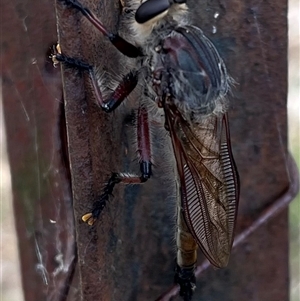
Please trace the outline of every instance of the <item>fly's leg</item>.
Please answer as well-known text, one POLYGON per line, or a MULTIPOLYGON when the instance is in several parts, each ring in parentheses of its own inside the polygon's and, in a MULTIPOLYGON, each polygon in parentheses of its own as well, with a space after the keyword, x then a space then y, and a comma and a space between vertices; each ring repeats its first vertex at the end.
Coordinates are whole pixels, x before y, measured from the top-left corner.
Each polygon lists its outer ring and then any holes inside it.
POLYGON ((177 233, 176 237, 177 249, 177 263, 175 275, 175 283, 179 284, 180 288, 180 294, 184 301, 191 301, 192 299, 193 293, 196 287, 196 280, 194 272, 197 260, 197 244, 189 230, 184 219, 183 213, 181 208, 179 206, 177 216, 177 233))
POLYGON ((146 181, 150 178, 152 174, 151 151, 151 141, 150 136, 149 119, 147 110, 143 107, 140 107, 138 111, 137 128, 138 152, 140 163, 140 170, 142 175, 144 179, 144 181, 146 181))
POLYGON ((146 182, 150 176, 148 176, 142 172, 142 176, 136 176, 128 174, 118 173, 113 173, 108 181, 103 193, 100 197, 96 202, 94 202, 91 212, 86 213, 82 216, 82 220, 91 226, 94 224, 107 204, 109 200, 109 196, 112 195, 113 190, 116 184, 120 183, 129 184, 140 184, 146 182))
POLYGON ((123 101, 133 90, 136 86, 138 81, 138 72, 135 70, 131 70, 128 74, 124 76, 122 80, 117 87, 112 93, 108 99, 104 99, 99 86, 97 80, 93 66, 87 63, 75 58, 71 58, 61 53, 59 45, 56 45, 56 53, 52 56, 52 60, 55 66, 60 62, 69 67, 78 69, 84 71, 88 73, 92 84, 95 95, 96 100, 99 106, 106 112, 110 112, 116 109, 123 101))
MULTIPOLYGON (((148 113, 144 108, 140 108, 138 115, 138 148, 139 146, 141 176, 135 176, 119 173, 113 173, 104 189, 103 193, 98 200, 94 203, 91 211, 82 216, 82 220, 90 225, 93 225, 106 205, 109 199, 109 197, 112 193, 115 185, 119 183, 132 184, 139 184, 145 182, 151 176, 150 145, 150 134, 148 120, 148 113)), ((111 112, 117 108, 132 91, 136 87, 138 80, 138 76, 137 71, 133 70, 123 77, 123 79, 112 93, 108 99, 104 99, 99 86, 98 85, 93 66, 87 63, 77 59, 68 57, 61 53, 59 45, 57 45, 56 52, 52 57, 54 65, 60 63, 60 62, 69 67, 88 72, 98 104, 105 112, 111 112)))
POLYGON ((112 44, 122 53, 128 57, 135 58, 139 56, 142 56, 140 49, 135 46, 124 39, 117 34, 114 34, 108 31, 101 21, 87 8, 83 6, 83 5, 80 1, 74 0, 58 0, 63 3, 69 7, 76 9, 82 13, 103 35, 107 37, 112 44))
POLYGON ((105 188, 103 193, 98 200, 94 202, 93 207, 91 211, 82 216, 82 220, 92 226, 98 218, 102 211, 105 207, 109 199, 109 196, 112 195, 113 190, 116 184, 120 183, 129 184, 140 184, 145 182, 151 177, 152 171, 151 154, 150 133, 148 116, 148 112, 145 108, 141 107, 138 112, 137 128, 138 146, 138 151, 140 158, 140 168, 141 176, 137 176, 123 173, 113 173, 110 178, 105 188))

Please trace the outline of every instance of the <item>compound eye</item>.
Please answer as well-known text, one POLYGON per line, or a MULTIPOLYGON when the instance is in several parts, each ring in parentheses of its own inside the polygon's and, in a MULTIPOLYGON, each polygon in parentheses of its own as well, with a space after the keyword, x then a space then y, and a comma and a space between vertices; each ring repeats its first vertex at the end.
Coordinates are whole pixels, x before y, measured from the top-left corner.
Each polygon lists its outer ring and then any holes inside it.
POLYGON ((157 16, 170 8, 170 4, 169 0, 148 0, 140 5, 140 6, 137 10, 135 16, 136 21, 141 24, 142 24, 156 17, 157 16))

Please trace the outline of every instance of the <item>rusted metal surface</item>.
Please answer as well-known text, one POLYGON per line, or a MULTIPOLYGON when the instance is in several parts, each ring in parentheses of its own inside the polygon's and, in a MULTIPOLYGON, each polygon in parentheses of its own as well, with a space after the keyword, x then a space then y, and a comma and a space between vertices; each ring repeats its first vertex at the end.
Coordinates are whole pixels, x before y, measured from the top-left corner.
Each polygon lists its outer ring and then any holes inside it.
MULTIPOLYGON (((286 122, 286 1, 271 3, 256 1, 242 3, 238 1, 213 1, 199 6, 196 1, 189 1, 194 20, 215 43, 224 58, 230 73, 237 83, 233 89, 230 112, 233 149, 241 177, 242 193, 237 232, 251 224, 259 212, 290 186, 287 171, 286 122)), ((153 300, 173 281, 173 271, 172 214, 166 200, 174 195, 174 182, 169 181, 168 192, 165 188, 160 193, 161 183, 160 177, 164 172, 156 168, 152 181, 143 187, 118 188, 96 227, 91 229, 79 223, 77 233, 83 296, 84 300, 153 300)), ((134 155, 130 133, 135 129, 125 122, 127 115, 138 103, 138 96, 121 109, 109 116, 100 111, 93 102, 92 94, 86 82, 87 78, 68 70, 65 74, 66 109, 68 124, 76 218, 76 222, 101 192, 104 182, 112 171, 136 171, 130 155, 134 155)), ((212 269, 201 275, 194 300, 288 300, 287 212, 283 211, 273 220, 263 226, 236 250, 227 269, 216 271, 212 269)), ((113 74, 119 74, 127 61, 77 13, 59 7, 60 41, 64 52, 86 60, 113 74)), ((85 1, 86 5, 96 13, 111 31, 117 31, 119 18, 118 1, 103 1, 99 3, 85 1)), ((162 149, 156 151, 156 158, 162 157, 162 149)), ((174 177, 169 167, 167 176, 174 177)))
POLYGON ((70 183, 66 153, 63 149, 63 142, 65 123, 63 110, 61 77, 59 70, 54 70, 52 64, 48 58, 50 47, 57 41, 55 11, 53 3, 43 0, 37 2, 11 1, 1 1, 1 71, 3 94, 3 104, 7 138, 7 146, 12 176, 12 182, 15 220, 18 237, 24 295, 26 301, 57 300, 66 300, 65 295, 70 293, 74 296, 77 291, 68 288, 73 276, 74 261, 76 258, 74 229, 70 183))
MULTIPOLYGON (((81 222, 81 215, 87 212, 102 191, 103 185, 112 171, 139 172, 135 157, 134 130, 131 110, 137 107, 141 91, 137 90, 127 103, 112 114, 104 114, 96 105, 86 75, 64 68, 63 78, 69 151, 78 253, 78 262, 75 279, 80 279, 68 300, 109 300, 154 300, 169 288, 172 283, 175 253, 174 246, 175 179, 172 167, 164 163, 167 159, 165 149, 169 144, 167 135, 154 126, 155 144, 155 166, 153 179, 142 186, 117 187, 111 200, 95 227, 91 228, 81 222)), ((212 1, 200 3, 190 0, 191 16, 194 21, 216 45, 237 85, 233 86, 229 112, 233 151, 241 178, 241 196, 237 232, 247 229, 265 208, 289 188, 290 182, 288 171, 286 112, 286 54, 287 46, 286 1, 212 1)), ((43 166, 54 167, 56 161, 61 168, 61 156, 53 157, 60 149, 49 137, 49 124, 57 128, 59 89, 59 81, 52 85, 45 78, 58 80, 57 76, 41 74, 45 49, 56 40, 53 27, 53 7, 44 1, 31 7, 17 2, 5 2, 4 21, 8 26, 4 28, 1 57, 3 66, 5 116, 9 141, 8 146, 13 175, 14 198, 16 214, 25 216, 24 204, 33 199, 38 206, 32 205, 30 223, 24 218, 17 219, 24 277, 23 281, 27 300, 45 300, 46 286, 40 274, 35 269, 37 262, 34 246, 37 230, 41 231, 43 240, 48 239, 54 249, 57 245, 46 223, 51 217, 40 215, 41 204, 50 204, 53 211, 53 199, 59 199, 50 187, 58 182, 57 194, 69 201, 68 187, 64 184, 66 180, 65 171, 60 169, 46 184, 45 190, 41 190, 41 177, 45 172, 37 167, 43 166), (7 33, 15 26, 18 30, 20 47, 16 47, 16 39, 7 33), (28 225, 34 225, 29 241, 22 240, 28 231, 28 225), (31 40, 24 34, 25 24, 28 32, 37 34, 31 40), (15 56, 11 50, 10 44, 19 49, 15 56), (45 16, 52 15, 51 23, 45 22, 45 16), (41 164, 43 157, 51 162, 41 164), (31 64, 33 58, 37 58, 37 64, 31 64), (37 136, 43 143, 37 143, 37 136), (11 19, 16 21, 13 27, 11 19), (35 9, 41 13, 34 14, 35 9)), ((224 301, 249 300, 277 301, 288 300, 288 251, 287 210, 283 211, 261 226, 234 250, 228 268, 221 270, 207 269, 198 279, 195 300, 220 300, 224 301)), ((58 4, 57 11, 60 43, 64 52, 70 56, 81 58, 118 77, 128 63, 79 13, 58 4)), ((86 5, 98 15, 111 31, 118 31, 121 9, 118 1, 98 1, 86 0, 86 5)), ((69 207, 60 220, 72 222, 72 213, 69 207)), ((57 229, 72 233, 71 226, 61 223, 57 229)), ((47 267, 47 271, 53 271, 53 267, 47 267)))
MULTIPOLYGON (((246 227, 254 219, 260 210, 269 204, 289 186, 286 157, 286 7, 285 1, 274 3, 254 1, 243 3, 236 1, 225 2, 213 1, 204 8, 191 1, 194 20, 216 44, 224 58, 231 74, 238 83, 233 90, 230 113, 234 153, 241 176, 242 190, 239 222, 237 231, 246 227), (212 34, 215 26, 217 32, 212 34)), ((83 292, 85 300, 91 300, 96 297, 102 300, 152 300, 172 279, 172 245, 169 232, 172 228, 170 219, 164 221, 158 217, 150 224, 149 212, 158 212, 163 216, 170 217, 168 205, 161 206, 168 195, 174 195, 174 185, 169 187, 169 192, 163 191, 158 200, 154 193, 159 187, 159 170, 152 181, 141 188, 118 189, 109 207, 95 229, 89 231, 84 224, 78 230, 79 256, 82 260, 83 292), (163 229, 159 243, 156 235, 161 231, 155 229, 163 229), (125 192, 130 190, 135 193, 130 195, 125 192), (98 279, 99 285, 92 287, 98 279)), ((195 299, 212 300, 288 300, 287 216, 284 210, 276 219, 261 228, 235 252, 228 268, 220 271, 210 270, 199 279, 195 299)), ((73 188, 76 203, 77 221, 88 205, 100 194, 103 182, 111 171, 129 171, 130 158, 124 160, 125 143, 130 145, 124 132, 125 108, 108 117, 94 106, 90 91, 82 95, 81 100, 75 100, 78 90, 66 89, 66 97, 70 100, 67 117, 77 128, 69 127, 70 141, 77 140, 72 161, 76 164, 81 164, 82 154, 89 155, 86 173, 93 175, 84 183, 77 183, 73 188), (78 132, 83 133, 82 140, 78 142, 78 132), (80 111, 86 105, 84 117, 80 111)), ((77 31, 76 42, 80 36, 81 48, 75 49, 77 54, 111 73, 119 74, 121 65, 127 62, 85 22, 79 21, 81 17, 73 14, 74 21, 66 20, 60 28, 63 33, 73 34, 77 31)), ((118 11, 111 2, 87 3, 111 30, 118 30, 118 11)), ((78 46, 61 36, 61 41, 64 51, 69 54, 78 46), (64 43, 71 47, 65 48, 64 43)), ((73 78, 75 73, 67 74, 73 78)), ((80 80, 77 75, 74 80, 80 80)))
MULTIPOLYGON (((174 256, 172 242, 173 238, 171 217, 173 213, 166 214, 166 200, 171 191, 166 191, 162 194, 160 190, 153 190, 162 182, 161 178, 156 178, 151 186, 125 188, 120 185, 115 189, 113 198, 94 227, 90 228, 85 224, 80 222, 82 214, 86 213, 101 193, 105 182, 113 171, 138 172, 138 165, 134 161, 136 148, 132 146, 134 128, 131 119, 132 108, 136 106, 133 98, 128 108, 122 107, 110 115, 100 111, 93 100, 92 92, 83 85, 87 77, 73 70, 64 70, 65 84, 66 114, 68 127, 69 147, 73 188, 75 219, 77 223, 78 262, 81 275, 82 300, 146 300, 158 295, 172 281, 173 261, 174 256), (167 276, 161 277, 166 272, 167 276)), ((74 11, 58 6, 58 18, 60 26, 60 44, 65 54, 77 57, 95 64, 100 68, 116 75, 121 74, 123 58, 107 41, 74 11)), ((99 3, 88 1, 87 5, 101 17, 110 30, 116 31, 118 26, 119 2, 106 0, 99 3)), ((155 164, 161 165, 159 157, 155 164)), ((175 183, 172 178, 173 189, 175 183)))

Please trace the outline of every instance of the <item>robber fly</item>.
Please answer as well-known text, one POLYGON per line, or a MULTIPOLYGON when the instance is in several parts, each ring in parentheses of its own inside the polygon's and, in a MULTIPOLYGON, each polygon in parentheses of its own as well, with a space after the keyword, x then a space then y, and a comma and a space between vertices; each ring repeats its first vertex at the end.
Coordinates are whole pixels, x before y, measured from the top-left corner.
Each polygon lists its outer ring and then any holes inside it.
MULTIPOLYGON (((66 65, 84 70, 89 74, 99 106, 108 113, 116 109, 136 87, 138 82, 145 85, 149 95, 164 113, 165 122, 164 126, 171 138, 178 171, 180 195, 177 206, 177 264, 175 280, 180 286, 180 294, 185 301, 191 300, 195 286, 195 277, 194 272, 197 259, 197 247, 199 247, 213 266, 220 268, 227 265, 233 241, 235 222, 237 213, 239 193, 239 180, 231 149, 228 119, 226 112, 227 105, 225 97, 230 87, 231 80, 227 73, 224 63, 213 44, 199 28, 189 24, 186 0, 167 0, 129 1, 127 13, 131 14, 131 27, 134 43, 129 42, 117 34, 110 33, 102 22, 87 8, 77 0, 59 0, 62 4, 79 11, 125 56, 137 59, 138 70, 131 70, 122 80, 108 97, 104 98, 97 82, 94 66, 63 54, 59 48, 53 56, 54 63, 62 62, 66 65)), ((137 124, 137 134, 141 176, 135 176, 119 173, 113 173, 108 182, 100 199, 94 203, 92 211, 83 215, 82 219, 91 226, 98 218, 114 188, 117 183, 143 183, 151 177, 152 171, 149 116, 146 107, 144 106, 138 109, 137 124)))

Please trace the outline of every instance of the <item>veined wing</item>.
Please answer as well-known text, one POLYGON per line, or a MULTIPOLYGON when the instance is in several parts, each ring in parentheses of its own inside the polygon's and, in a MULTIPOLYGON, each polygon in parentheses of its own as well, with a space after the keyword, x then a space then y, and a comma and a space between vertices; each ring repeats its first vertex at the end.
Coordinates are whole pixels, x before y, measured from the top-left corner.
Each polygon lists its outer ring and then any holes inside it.
POLYGON ((189 229, 204 254, 213 265, 219 268, 227 265, 229 258, 232 245, 238 205, 239 191, 239 180, 231 149, 228 122, 226 114, 219 116, 212 115, 196 123, 190 124, 185 121, 176 109, 169 107, 165 107, 166 117, 166 122, 170 131, 178 169, 180 179, 181 191, 181 205, 184 211, 184 216, 189 229))

